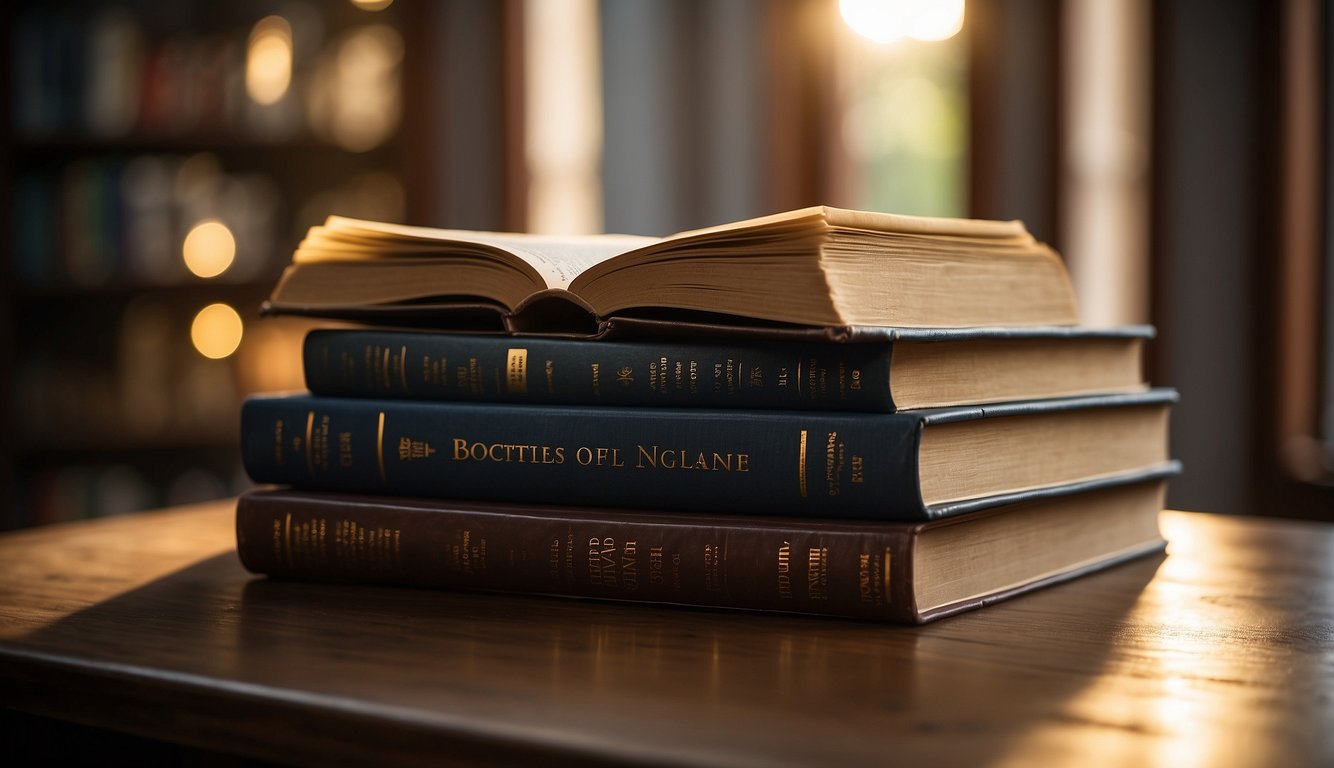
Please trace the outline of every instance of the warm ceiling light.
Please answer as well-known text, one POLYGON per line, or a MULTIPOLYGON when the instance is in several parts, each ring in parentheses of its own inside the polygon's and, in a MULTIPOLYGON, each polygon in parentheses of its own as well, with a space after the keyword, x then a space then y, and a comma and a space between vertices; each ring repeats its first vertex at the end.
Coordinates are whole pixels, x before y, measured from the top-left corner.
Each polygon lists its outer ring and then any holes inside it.
POLYGON ((191 328, 191 339, 197 351, 202 355, 211 359, 220 359, 228 357, 239 347, 243 334, 243 323, 235 309, 224 303, 216 303, 204 307, 194 318, 191 328))
POLYGON ((935 41, 947 39, 958 33, 962 27, 964 16, 964 0, 840 0, 840 12, 847 24, 857 33, 878 43, 891 43, 906 36, 923 41, 935 41))
POLYGON ((210 219, 198 224, 187 234, 182 247, 183 258, 188 269, 198 277, 209 278, 222 274, 233 263, 236 251, 235 240, 230 230, 218 220, 210 219))
POLYGON ((379 11, 388 7, 392 4, 393 0, 351 0, 352 4, 360 9, 368 11, 379 11))
POLYGON ((291 82, 293 54, 291 26, 280 16, 268 16, 257 22, 250 35, 245 78, 247 92, 252 100, 261 105, 269 105, 277 102, 287 93, 291 82))
POLYGON ((909 36, 920 41, 941 41, 951 38, 962 29, 965 14, 964 0, 919 0, 914 4, 915 10, 912 16, 908 32, 909 36))
POLYGON ((855 32, 877 43, 888 43, 900 39, 906 32, 902 15, 897 8, 900 3, 889 0, 840 0, 840 12, 845 21, 855 32))

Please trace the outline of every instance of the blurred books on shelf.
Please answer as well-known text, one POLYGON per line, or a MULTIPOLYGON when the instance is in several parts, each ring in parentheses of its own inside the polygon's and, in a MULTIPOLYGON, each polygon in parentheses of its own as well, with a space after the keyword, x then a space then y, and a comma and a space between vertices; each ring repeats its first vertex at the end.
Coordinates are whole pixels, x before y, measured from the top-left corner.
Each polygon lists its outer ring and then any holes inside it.
POLYGON ((151 140, 177 140, 205 145, 303 141, 321 142, 354 152, 368 151, 393 139, 402 119, 401 68, 404 44, 391 13, 357 17, 341 5, 294 2, 275 7, 279 14, 262 16, 242 6, 219 11, 211 5, 185 1, 166 11, 153 3, 132 3, 80 13, 63 3, 35 5, 18 11, 11 34, 15 131, 19 139, 52 144, 93 140, 130 145, 151 140))
POLYGON ((267 173, 228 173, 215 153, 202 152, 187 156, 151 153, 126 158, 120 154, 83 156, 56 170, 38 166, 20 176, 15 183, 14 274, 22 289, 36 292, 100 288, 129 289, 198 283, 198 278, 214 278, 223 283, 245 283, 271 274, 287 226, 276 217, 283 212, 283 196, 277 184, 267 173))
POLYGON ((392 8, 374 14, 349 4, 294 2, 267 6, 127 1, 110 8, 75 2, 17 3, 3 36, 11 74, 5 94, 12 163, 6 179, 11 191, 3 300, 12 310, 4 326, 10 435, 1 445, 12 483, 1 529, 235 494, 248 486, 236 455, 238 404, 247 393, 300 388, 299 346, 308 322, 256 323, 258 308, 304 227, 330 210, 397 221, 405 216, 403 14, 392 8))

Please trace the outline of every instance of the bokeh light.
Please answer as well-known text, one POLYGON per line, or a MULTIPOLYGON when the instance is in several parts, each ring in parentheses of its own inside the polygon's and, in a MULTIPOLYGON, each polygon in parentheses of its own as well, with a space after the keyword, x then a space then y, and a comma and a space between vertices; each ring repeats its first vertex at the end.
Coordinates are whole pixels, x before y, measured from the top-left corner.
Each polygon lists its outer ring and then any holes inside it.
POLYGON ((204 307, 194 318, 191 328, 191 339, 196 350, 205 357, 212 359, 223 359, 234 353, 239 346, 243 335, 243 323, 235 309, 225 303, 216 303, 204 307))
POLYGON ((226 225, 215 219, 210 219, 197 224, 187 235, 183 243, 182 252, 185 264, 190 271, 197 276, 205 278, 215 277, 226 271, 233 263, 236 253, 235 237, 226 225))
POLYGON ((962 29, 964 17, 964 0, 840 0, 840 12, 846 23, 859 34, 877 43, 886 44, 907 37, 922 41, 939 41, 952 37, 962 29))
POLYGON ((250 35, 246 68, 246 90, 251 99, 262 105, 275 104, 286 94, 291 84, 293 63, 292 32, 290 25, 284 18, 277 16, 268 16, 257 22, 250 35))

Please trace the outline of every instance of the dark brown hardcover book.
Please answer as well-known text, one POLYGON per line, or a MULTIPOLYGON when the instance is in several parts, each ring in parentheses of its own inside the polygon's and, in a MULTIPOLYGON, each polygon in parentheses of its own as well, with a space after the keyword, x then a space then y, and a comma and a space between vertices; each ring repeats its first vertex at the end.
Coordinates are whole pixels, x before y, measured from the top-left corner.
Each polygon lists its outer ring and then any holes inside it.
POLYGON ((280 578, 568 596, 720 608, 789 612, 917 624, 972 609, 1163 548, 1157 521, 1164 500, 1165 476, 1068 495, 1039 499, 926 523, 891 523, 640 512, 623 510, 444 501, 276 490, 247 492, 239 499, 237 514, 238 553, 247 570, 280 578))

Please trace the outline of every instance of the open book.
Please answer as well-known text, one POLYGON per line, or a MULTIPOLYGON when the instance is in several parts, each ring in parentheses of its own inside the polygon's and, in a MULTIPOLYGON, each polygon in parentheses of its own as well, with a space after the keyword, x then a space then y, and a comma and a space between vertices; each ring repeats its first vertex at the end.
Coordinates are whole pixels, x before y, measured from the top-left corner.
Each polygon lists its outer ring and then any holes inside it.
POLYGON ((601 320, 617 314, 672 310, 812 326, 944 327, 1058 325, 1077 322, 1073 292, 1061 257, 1027 233, 1021 222, 920 217, 856 211, 820 206, 659 238, 620 235, 548 236, 432 229, 332 217, 310 230, 270 297, 267 312, 356 318, 404 312, 420 317, 461 308, 500 316, 510 329, 537 330, 554 318, 601 320), (528 313, 541 322, 513 322, 528 313))

